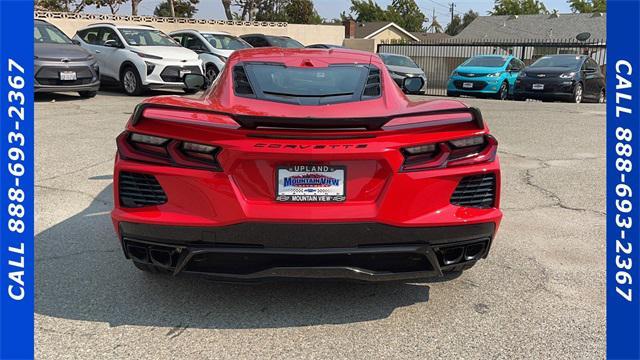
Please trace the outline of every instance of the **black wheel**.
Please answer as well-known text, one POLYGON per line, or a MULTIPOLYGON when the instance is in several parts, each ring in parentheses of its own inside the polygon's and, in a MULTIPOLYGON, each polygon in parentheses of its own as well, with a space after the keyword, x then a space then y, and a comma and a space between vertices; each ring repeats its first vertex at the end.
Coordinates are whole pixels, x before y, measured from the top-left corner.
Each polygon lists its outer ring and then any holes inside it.
POLYGON ((141 95, 144 90, 140 76, 134 66, 127 66, 122 72, 120 81, 124 92, 128 95, 134 96, 141 95))
POLYGON ((508 87, 508 83, 507 82, 503 82, 500 87, 496 95, 496 98, 500 100, 507 100, 507 99, 509 95, 508 87))
POLYGON ((605 89, 601 89, 597 100, 598 103, 605 103, 606 101, 606 94, 605 89))
POLYGON ((97 91, 80 91, 79 93, 80 97, 85 98, 92 98, 96 96, 97 95, 97 91))
POLYGON ((212 64, 208 64, 205 69, 205 75, 206 81, 208 86, 212 84, 213 82, 217 77, 219 73, 219 71, 216 66, 212 64))
POLYGON ((513 98, 513 100, 518 101, 526 101, 526 98, 522 96, 518 95, 514 95, 513 98))
POLYGON ((573 93, 572 102, 577 103, 581 103, 583 100, 583 85, 580 83, 579 83, 575 85, 573 93))
POLYGON ((458 97, 460 96, 459 93, 455 92, 447 91, 447 96, 450 97, 458 97))
POLYGON ((168 274, 169 272, 168 270, 149 264, 140 263, 135 261, 133 261, 134 266, 140 270, 148 273, 159 274, 168 274))

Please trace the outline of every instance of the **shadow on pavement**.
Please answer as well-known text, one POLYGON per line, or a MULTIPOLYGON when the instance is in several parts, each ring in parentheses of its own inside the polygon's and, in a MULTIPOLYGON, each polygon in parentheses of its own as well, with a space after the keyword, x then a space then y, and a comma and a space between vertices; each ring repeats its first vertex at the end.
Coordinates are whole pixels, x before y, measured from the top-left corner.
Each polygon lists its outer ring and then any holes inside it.
MULTIPOLYGON (((66 319, 108 323, 112 326, 130 325, 224 329, 274 328, 359 322, 387 318, 396 308, 429 301, 429 286, 396 283, 376 284, 364 284, 345 282, 273 282, 257 284, 233 284, 215 283, 205 279, 186 276, 176 277, 146 274, 138 270, 125 259, 114 232, 109 213, 112 207, 112 186, 108 185, 96 198, 88 208, 36 235, 36 313, 43 315, 66 319)), ((103 175, 92 179, 103 179, 103 175)))

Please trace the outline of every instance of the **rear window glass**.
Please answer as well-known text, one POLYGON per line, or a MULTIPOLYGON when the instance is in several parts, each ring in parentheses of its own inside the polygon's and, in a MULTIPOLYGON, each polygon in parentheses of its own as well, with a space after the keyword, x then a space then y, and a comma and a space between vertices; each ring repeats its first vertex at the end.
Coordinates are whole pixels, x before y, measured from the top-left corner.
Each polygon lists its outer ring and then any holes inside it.
POLYGON ((378 72, 375 76, 370 76, 370 65, 334 65, 320 68, 300 67, 288 67, 281 64, 247 63, 240 67, 243 74, 239 75, 239 71, 234 69, 234 81, 242 83, 247 79, 250 85, 251 94, 245 91, 240 93, 236 91, 237 95, 244 96, 251 95, 260 99, 310 105, 355 101, 368 97, 364 92, 366 86, 380 86, 380 80, 378 72))
POLYGON ((533 63, 530 67, 562 67, 575 69, 580 65, 581 61, 580 56, 545 56, 533 63))
POLYGON ((462 65, 466 66, 489 67, 502 67, 505 63, 508 57, 498 56, 485 56, 481 57, 474 57, 470 59, 462 65))

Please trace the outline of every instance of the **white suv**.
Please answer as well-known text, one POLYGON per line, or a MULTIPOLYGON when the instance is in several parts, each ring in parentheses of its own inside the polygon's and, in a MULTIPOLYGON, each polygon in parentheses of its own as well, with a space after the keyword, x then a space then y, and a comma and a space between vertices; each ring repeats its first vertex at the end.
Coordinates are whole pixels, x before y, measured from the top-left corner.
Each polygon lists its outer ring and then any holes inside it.
POLYGON ((225 32, 216 32, 192 30, 178 30, 169 34, 172 38, 183 46, 198 53, 203 62, 207 80, 210 84, 214 80, 223 68, 229 56, 236 50, 247 48, 251 48, 252 46, 240 38, 225 32))
MULTIPOLYGON (((196 53, 180 46, 172 38, 160 31, 150 26, 122 26, 109 23, 97 23, 77 31, 74 37, 82 47, 94 54, 99 64, 102 79, 117 81, 128 95, 138 95, 148 88, 185 88, 182 79, 186 73, 194 73, 203 74, 202 62, 196 53)), ((187 93, 193 92, 185 89, 187 93)))

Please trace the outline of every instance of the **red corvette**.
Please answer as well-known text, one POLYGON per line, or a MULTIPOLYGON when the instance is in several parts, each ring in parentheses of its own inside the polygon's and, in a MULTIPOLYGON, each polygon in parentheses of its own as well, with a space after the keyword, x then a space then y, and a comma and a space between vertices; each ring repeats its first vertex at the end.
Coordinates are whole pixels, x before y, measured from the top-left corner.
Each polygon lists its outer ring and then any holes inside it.
MULTIPOLYGON (((170 95, 151 98, 137 106, 123 133, 118 137, 114 176, 115 208, 111 215, 126 257, 142 270, 154 272, 207 274, 217 278, 248 280, 281 277, 312 278, 345 278, 365 281, 427 279, 457 275, 487 255, 502 217, 499 207, 500 172, 496 143, 478 110, 452 100, 410 101, 390 76, 378 55, 343 49, 289 49, 263 48, 235 51, 217 79, 199 100, 170 95)), ((404 86, 408 89, 421 85, 422 80, 406 79, 404 86)), ((194 76, 185 76, 188 85, 202 80, 194 76)))

